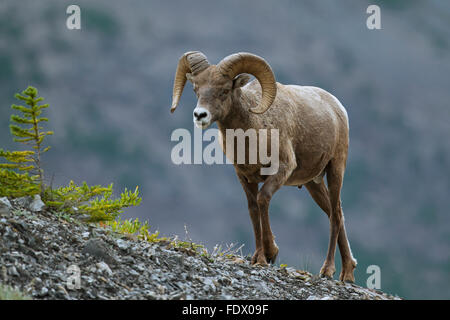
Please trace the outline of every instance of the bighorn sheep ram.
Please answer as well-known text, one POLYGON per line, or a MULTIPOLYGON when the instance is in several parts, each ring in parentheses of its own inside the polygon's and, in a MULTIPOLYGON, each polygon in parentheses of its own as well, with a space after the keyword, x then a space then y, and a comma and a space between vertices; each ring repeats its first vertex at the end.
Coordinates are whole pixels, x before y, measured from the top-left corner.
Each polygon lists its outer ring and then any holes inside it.
POLYGON ((239 164, 232 160, 239 180, 246 194, 256 242, 256 250, 251 261, 263 265, 275 261, 279 250, 274 240, 269 221, 269 202, 276 191, 284 185, 301 187, 305 185, 311 196, 330 219, 330 237, 326 259, 320 271, 321 276, 332 278, 335 272, 335 250, 338 243, 342 261, 342 270, 340 276, 341 281, 354 282, 354 270, 356 266, 347 238, 340 198, 349 144, 349 130, 346 110, 334 96, 320 88, 308 86, 284 85, 276 82, 271 67, 263 58, 249 53, 238 53, 227 56, 218 65, 210 65, 205 55, 197 51, 192 51, 184 54, 179 60, 175 76, 171 112, 176 109, 187 79, 191 81, 195 92, 198 98, 198 102, 193 114, 195 124, 203 129, 216 122, 219 129, 222 148, 227 156, 226 143, 226 129, 279 129, 279 167, 277 173, 270 175, 260 175, 261 164, 239 164), (249 74, 253 75, 257 81, 250 82, 249 74), (326 174, 328 186, 323 182, 326 174), (262 187, 258 190, 258 183, 263 183, 262 187))

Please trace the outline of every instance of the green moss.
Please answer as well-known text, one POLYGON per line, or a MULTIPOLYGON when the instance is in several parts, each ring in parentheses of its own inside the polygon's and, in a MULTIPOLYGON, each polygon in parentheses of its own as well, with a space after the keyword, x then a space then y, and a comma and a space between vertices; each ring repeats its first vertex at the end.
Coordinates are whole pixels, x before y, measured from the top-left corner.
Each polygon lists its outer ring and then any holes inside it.
POLYGON ((31 298, 26 295, 19 290, 6 285, 0 284, 0 300, 31 300, 31 298))
POLYGON ((141 223, 137 218, 134 220, 122 220, 120 217, 114 221, 109 221, 105 224, 111 227, 112 231, 122 234, 130 236, 135 236, 138 240, 142 240, 150 242, 156 242, 168 240, 165 238, 159 238, 159 232, 150 233, 150 227, 147 221, 145 223, 141 223))

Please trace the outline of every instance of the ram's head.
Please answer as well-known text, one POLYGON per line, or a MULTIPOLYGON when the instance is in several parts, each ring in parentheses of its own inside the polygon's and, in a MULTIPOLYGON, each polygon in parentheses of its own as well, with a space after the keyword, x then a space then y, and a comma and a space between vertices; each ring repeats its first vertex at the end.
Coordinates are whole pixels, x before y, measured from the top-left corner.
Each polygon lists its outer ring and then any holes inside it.
POLYGON ((222 121, 230 112, 233 101, 233 96, 239 88, 243 86, 248 82, 250 78, 247 74, 251 74, 259 81, 262 91, 262 97, 258 105, 248 110, 254 113, 264 113, 272 104, 276 95, 276 84, 274 75, 268 63, 261 57, 248 53, 239 53, 233 54, 225 58, 217 65, 210 65, 205 55, 197 51, 192 51, 184 54, 179 61, 176 72, 173 89, 173 98, 171 112, 175 111, 182 93, 186 80, 190 80, 198 99, 197 105, 193 112, 193 120, 196 126, 204 129, 211 125, 214 121, 222 121))

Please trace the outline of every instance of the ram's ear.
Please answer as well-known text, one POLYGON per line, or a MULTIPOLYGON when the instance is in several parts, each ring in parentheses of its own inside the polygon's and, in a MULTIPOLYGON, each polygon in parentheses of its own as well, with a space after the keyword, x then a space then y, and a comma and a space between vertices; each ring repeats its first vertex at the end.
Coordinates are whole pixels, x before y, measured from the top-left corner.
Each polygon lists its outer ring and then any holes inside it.
POLYGON ((193 83, 192 76, 192 74, 190 73, 186 73, 186 77, 188 81, 189 80, 192 84, 193 83))
POLYGON ((251 77, 247 74, 241 74, 237 76, 233 79, 233 89, 238 88, 239 88, 245 85, 250 81, 251 77))

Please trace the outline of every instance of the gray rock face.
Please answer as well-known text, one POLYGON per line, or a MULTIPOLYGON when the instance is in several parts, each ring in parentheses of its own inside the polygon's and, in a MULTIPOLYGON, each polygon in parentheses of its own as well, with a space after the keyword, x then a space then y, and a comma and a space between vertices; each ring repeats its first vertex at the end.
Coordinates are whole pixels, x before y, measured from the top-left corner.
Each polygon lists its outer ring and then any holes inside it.
POLYGON ((35 195, 32 201, 29 206, 29 209, 34 212, 38 212, 42 211, 45 206, 45 204, 41 199, 40 195, 35 195))
POLYGON ((45 207, 45 203, 41 199, 40 195, 34 195, 33 197, 31 196, 19 197, 21 198, 14 199, 13 203, 17 206, 30 211, 33 212, 38 212, 42 211, 45 207))
POLYGON ((0 216, 3 215, 9 215, 12 207, 10 202, 9 202, 8 198, 4 197, 0 198, 0 216))
POLYGON ((110 268, 106 263, 102 261, 102 262, 97 263, 96 265, 98 273, 107 275, 108 276, 112 276, 113 274, 113 273, 110 268))
POLYGON ((207 258, 195 255, 188 251, 174 249, 166 243, 152 243, 122 239, 107 229, 84 223, 68 223, 49 213, 25 214, 22 204, 26 202, 10 204, 2 197, 0 205, 10 212, 16 212, 14 205, 21 206, 22 215, 0 218, 0 279, 4 284, 15 286, 34 299, 307 299, 312 300, 347 299, 395 299, 395 297, 380 292, 333 280, 322 279, 307 272, 290 268, 251 266, 247 257, 224 258, 219 256, 207 258))
POLYGON ((30 196, 24 196, 26 197, 22 197, 15 199, 14 198, 14 203, 19 206, 23 208, 28 208, 29 206, 33 200, 34 199, 30 196))
MULTIPOLYGON (((90 255, 101 260, 103 260, 111 263, 115 261, 108 246, 103 240, 99 239, 91 239, 85 243, 83 250, 82 248, 82 253, 85 254, 90 255)), ((81 237, 83 238, 82 234, 81 237)))

